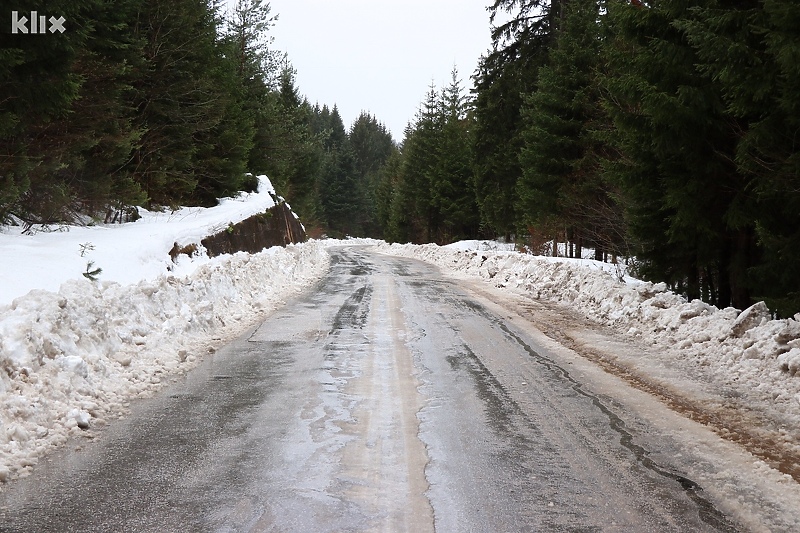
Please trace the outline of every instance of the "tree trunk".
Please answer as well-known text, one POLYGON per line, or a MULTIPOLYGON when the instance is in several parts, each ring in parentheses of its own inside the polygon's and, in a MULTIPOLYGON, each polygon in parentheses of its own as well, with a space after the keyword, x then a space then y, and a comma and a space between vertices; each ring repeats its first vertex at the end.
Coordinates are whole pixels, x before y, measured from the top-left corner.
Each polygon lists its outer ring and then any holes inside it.
POLYGON ((755 234, 753 228, 744 228, 737 231, 732 238, 733 244, 731 251, 729 272, 731 291, 731 301, 733 306, 739 309, 745 309, 752 304, 752 299, 750 293, 748 279, 748 271, 753 262, 753 250, 756 246, 755 241, 755 234))
POLYGON ((700 277, 696 259, 695 257, 688 266, 686 274, 687 280, 687 288, 686 286, 687 297, 690 301, 701 297, 700 284, 700 277))
POLYGON ((723 308, 727 307, 731 305, 731 291, 729 266, 730 250, 730 243, 726 240, 721 253, 721 257, 718 263, 719 279, 718 277, 717 306, 723 308))

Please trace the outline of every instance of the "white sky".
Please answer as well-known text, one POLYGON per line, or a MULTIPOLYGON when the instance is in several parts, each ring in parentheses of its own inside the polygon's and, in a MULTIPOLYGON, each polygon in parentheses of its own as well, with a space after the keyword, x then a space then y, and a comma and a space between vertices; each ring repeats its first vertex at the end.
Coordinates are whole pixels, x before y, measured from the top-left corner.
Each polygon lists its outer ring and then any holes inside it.
POLYGON ((440 88, 448 83, 453 66, 457 67, 465 91, 472 86, 471 79, 479 59, 491 46, 488 0, 271 0, 272 14, 280 16, 272 31, 274 48, 286 52, 296 70, 299 89, 311 102, 338 106, 346 127, 350 126, 362 110, 369 111, 388 127, 396 140, 401 142, 406 124, 412 120, 431 83, 440 88))

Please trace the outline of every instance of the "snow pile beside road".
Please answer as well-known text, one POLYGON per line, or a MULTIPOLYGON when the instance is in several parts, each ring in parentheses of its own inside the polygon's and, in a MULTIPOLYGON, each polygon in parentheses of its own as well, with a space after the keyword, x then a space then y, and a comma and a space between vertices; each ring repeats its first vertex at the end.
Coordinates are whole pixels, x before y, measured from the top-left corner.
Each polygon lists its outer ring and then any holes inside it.
POLYGON ((464 241, 460 241, 444 246, 448 249, 465 251, 470 250, 486 251, 490 250, 499 251, 515 251, 515 244, 511 243, 502 243, 497 241, 487 240, 466 240, 464 241))
POLYGON ((88 263, 92 262, 92 268, 102 268, 99 279, 126 284, 135 283, 143 279, 154 279, 161 275, 188 275, 207 259, 200 244, 202 239, 274 206, 278 197, 267 176, 259 176, 258 193, 240 193, 237 197, 220 199, 219 205, 211 208, 187 207, 162 212, 139 209, 140 219, 131 223, 87 226, 53 226, 46 228, 38 228, 35 234, 23 234, 22 226, 0 227, 0 253, 3 259, 0 263, 0 307, 34 288, 56 292, 69 279, 82 279, 88 263), (176 265, 167 254, 175 243, 182 245, 196 244, 199 252, 192 261, 182 260, 176 265))
POLYGON ((580 311, 597 322, 615 327, 623 333, 669 351, 670 361, 690 370, 702 369, 714 382, 739 389, 747 394, 755 393, 776 409, 796 420, 800 411, 800 376, 794 377, 800 369, 800 319, 772 320, 765 305, 761 302, 742 312, 732 308, 720 309, 697 300, 689 302, 683 297, 668 291, 665 284, 652 284, 625 278, 611 265, 589 261, 537 257, 513 252, 461 250, 433 245, 394 245, 379 246, 384 253, 416 258, 435 264, 447 272, 484 279, 498 286, 524 291, 533 297, 560 303, 580 311))
POLYGON ((9 308, 0 313, 0 416, 0 481, 14 476, 21 468, 34 464, 37 457, 87 428, 103 424, 105 418, 123 413, 129 399, 154 391, 166 377, 190 369, 213 344, 243 331, 265 312, 275 308, 281 300, 319 278, 328 265, 329 256, 321 244, 315 242, 281 248, 272 248, 253 255, 243 253, 211 259, 186 277, 163 276, 126 286, 113 282, 67 281, 57 293, 37 289, 15 300, 9 308))
POLYGON ((151 393, 165 380, 194 366, 211 349, 256 323, 264 313, 278 306, 284 298, 318 280, 328 267, 330 257, 320 242, 266 250, 257 254, 238 254, 209 258, 199 243, 202 239, 274 206, 278 197, 266 176, 259 176, 259 191, 222 200, 213 208, 184 208, 167 212, 140 211, 142 218, 132 223, 78 227, 60 227, 25 235, 20 227, 0 227, 0 375, 0 482, 22 474, 46 451, 124 412, 130 399, 151 393), (174 263, 167 252, 175 245, 197 244, 198 252, 191 258, 181 254, 174 263), (89 262, 102 269, 94 282, 83 276, 89 262))

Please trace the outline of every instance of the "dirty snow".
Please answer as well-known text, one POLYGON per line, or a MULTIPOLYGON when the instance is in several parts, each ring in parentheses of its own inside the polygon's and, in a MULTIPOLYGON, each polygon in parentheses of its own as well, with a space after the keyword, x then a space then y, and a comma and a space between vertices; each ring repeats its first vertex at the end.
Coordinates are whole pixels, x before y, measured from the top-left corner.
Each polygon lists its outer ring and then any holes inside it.
POLYGON ((623 335, 653 347, 650 353, 630 362, 646 373, 665 366, 678 370, 677 374, 702 383, 719 397, 732 398, 754 412, 763 414, 773 422, 783 441, 796 451, 800 451, 800 317, 774 321, 763 302, 742 311, 733 308, 719 309, 698 300, 690 301, 668 290, 665 284, 655 284, 632 279, 621 266, 584 259, 537 257, 516 252, 478 249, 469 244, 461 246, 440 247, 435 245, 379 245, 379 249, 385 253, 416 258, 433 263, 452 275, 482 279, 496 286, 569 307, 597 323, 614 328, 623 335))

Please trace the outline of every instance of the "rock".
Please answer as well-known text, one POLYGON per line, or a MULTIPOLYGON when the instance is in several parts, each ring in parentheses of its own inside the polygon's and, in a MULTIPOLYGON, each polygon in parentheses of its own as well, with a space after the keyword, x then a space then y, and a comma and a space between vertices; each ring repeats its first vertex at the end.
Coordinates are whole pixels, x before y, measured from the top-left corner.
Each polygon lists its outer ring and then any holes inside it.
POLYGON ((305 230, 285 202, 281 202, 264 213, 253 216, 237 224, 233 225, 214 235, 204 238, 201 242, 210 257, 242 251, 250 253, 256 253, 273 246, 285 246, 291 243, 303 242, 306 237, 305 230))
POLYGON ((740 313, 731 328, 731 335, 735 337, 740 337, 749 330, 760 325, 763 321, 767 321, 771 318, 770 311, 763 301, 755 304, 740 313))

